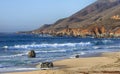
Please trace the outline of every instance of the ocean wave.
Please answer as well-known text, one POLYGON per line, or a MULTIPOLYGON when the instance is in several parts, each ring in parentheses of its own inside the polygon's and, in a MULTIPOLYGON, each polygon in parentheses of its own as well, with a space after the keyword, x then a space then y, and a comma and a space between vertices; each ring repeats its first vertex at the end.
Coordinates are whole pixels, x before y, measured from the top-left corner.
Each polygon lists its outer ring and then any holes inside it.
POLYGON ((93 42, 93 44, 98 45, 108 44, 115 43, 111 40, 97 40, 93 42))
POLYGON ((7 46, 3 46, 4 49, 7 49, 9 47, 7 46))
POLYGON ((110 45, 112 46, 107 46, 104 48, 109 49, 120 49, 120 45, 113 45, 115 46, 110 45))
POLYGON ((18 68, 15 67, 11 68, 0 68, 0 72, 6 72, 19 71, 28 71, 31 70, 29 71, 34 70, 39 70, 36 68, 18 68))
POLYGON ((65 49, 61 50, 57 50, 45 51, 34 51, 37 53, 51 53, 60 52, 58 53, 62 52, 66 52, 68 50, 63 50, 65 49))
POLYGON ((27 55, 27 53, 22 53, 20 54, 11 55, 5 56, 0 56, 0 58, 12 58, 22 56, 27 55))
POLYGON ((75 58, 76 55, 81 55, 79 56, 87 54, 86 52, 80 52, 79 54, 75 54, 70 57, 71 58, 75 58))
POLYGON ((107 43, 112 43, 114 41, 110 40, 102 40, 102 42, 106 44, 107 43))
POLYGON ((22 45, 6 46, 3 46, 4 49, 16 50, 17 48, 18 51, 22 49, 24 49, 23 52, 22 52, 18 54, 11 55, 5 56, 0 56, 0 58, 11 58, 25 56, 27 55, 29 50, 32 49, 34 49, 36 53, 36 54, 43 53, 61 53, 72 52, 77 50, 81 50, 81 48, 83 48, 88 47, 92 45, 90 42, 82 42, 78 43, 66 43, 60 44, 56 43, 52 44, 34 44, 36 43, 32 44, 22 45), (45 48, 47 49, 41 49, 43 48, 45 48), (48 49, 46 48, 50 48, 51 49, 48 49), (79 48, 76 48, 77 47, 79 48))
POLYGON ((58 48, 61 47, 59 48, 63 47, 65 48, 66 47, 77 47, 81 46, 82 47, 87 46, 91 46, 92 45, 91 42, 81 42, 79 43, 65 43, 61 44, 57 43, 49 44, 31 44, 21 45, 7 46, 3 46, 4 49, 33 49, 46 48, 58 48))

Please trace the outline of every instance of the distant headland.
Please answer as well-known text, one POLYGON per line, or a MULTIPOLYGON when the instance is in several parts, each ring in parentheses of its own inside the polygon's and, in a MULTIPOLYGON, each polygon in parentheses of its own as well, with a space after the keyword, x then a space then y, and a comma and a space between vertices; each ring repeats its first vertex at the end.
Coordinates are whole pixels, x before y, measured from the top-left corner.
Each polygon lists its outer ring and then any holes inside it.
POLYGON ((113 0, 115 1, 107 0, 99 0, 94 3, 81 10, 74 14, 69 17, 61 19, 57 21, 53 24, 46 24, 41 27, 38 29, 32 31, 22 32, 17 32, 20 33, 24 33, 41 34, 49 34, 55 36, 66 36, 64 35, 71 36, 78 36, 82 37, 91 36, 99 38, 107 38, 120 37, 120 12, 119 14, 120 10, 120 0, 113 0))

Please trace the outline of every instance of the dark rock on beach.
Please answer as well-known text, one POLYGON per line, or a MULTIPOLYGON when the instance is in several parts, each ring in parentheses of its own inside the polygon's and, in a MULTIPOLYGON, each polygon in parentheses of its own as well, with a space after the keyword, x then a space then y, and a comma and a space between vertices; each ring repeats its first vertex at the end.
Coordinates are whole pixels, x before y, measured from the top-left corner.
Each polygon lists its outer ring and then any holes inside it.
POLYGON ((36 54, 34 50, 32 50, 28 52, 28 57, 31 58, 35 58, 36 56, 36 54))
POLYGON ((75 58, 79 58, 81 56, 77 55, 76 54, 75 58))
POLYGON ((39 68, 53 68, 54 66, 52 62, 43 62, 38 65, 36 66, 39 68))

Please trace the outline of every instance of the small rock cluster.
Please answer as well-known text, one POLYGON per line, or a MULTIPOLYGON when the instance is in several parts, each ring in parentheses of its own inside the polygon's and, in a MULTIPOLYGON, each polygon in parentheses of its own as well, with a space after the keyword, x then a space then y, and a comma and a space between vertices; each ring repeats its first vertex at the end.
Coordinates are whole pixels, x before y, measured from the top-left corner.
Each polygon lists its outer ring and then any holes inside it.
MULTIPOLYGON (((54 66, 52 62, 43 62, 39 64, 38 67, 41 68, 53 68, 54 66)), ((28 57, 31 58, 35 58, 36 56, 36 54, 34 50, 30 50, 28 53, 28 57)))

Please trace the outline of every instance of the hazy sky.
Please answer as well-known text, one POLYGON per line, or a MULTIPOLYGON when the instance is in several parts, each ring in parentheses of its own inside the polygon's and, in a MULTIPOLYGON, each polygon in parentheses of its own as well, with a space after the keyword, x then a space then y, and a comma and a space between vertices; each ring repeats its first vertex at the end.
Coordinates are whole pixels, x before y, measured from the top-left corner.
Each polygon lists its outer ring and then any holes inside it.
POLYGON ((97 0, 0 0, 0 32, 12 32, 28 30, 32 30, 40 27, 40 25, 46 24, 53 23, 57 20, 61 18, 67 17, 71 15, 85 7, 90 4, 96 1, 97 0))

